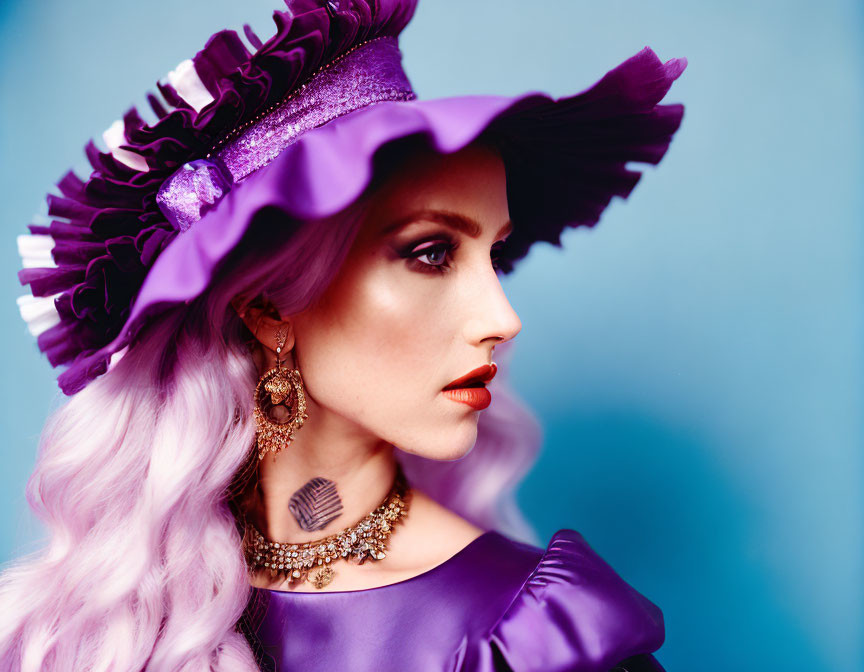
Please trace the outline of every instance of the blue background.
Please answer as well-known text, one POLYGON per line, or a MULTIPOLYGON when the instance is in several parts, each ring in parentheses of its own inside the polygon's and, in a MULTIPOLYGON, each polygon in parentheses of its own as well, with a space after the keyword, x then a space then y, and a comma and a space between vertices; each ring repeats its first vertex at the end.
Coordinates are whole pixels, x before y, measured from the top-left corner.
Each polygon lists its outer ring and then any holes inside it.
MULTIPOLYGON (((588 1, 424 0, 402 39, 406 68, 420 97, 541 90, 562 96, 581 90, 647 44, 664 60, 685 55, 690 64, 665 101, 686 103, 684 123, 659 168, 649 167, 627 203, 616 199, 596 229, 566 232, 564 251, 541 242, 505 286, 522 321, 511 378, 546 428, 542 458, 519 492, 520 502, 545 539, 562 526, 576 528, 630 582, 664 610, 668 640, 657 656, 669 670, 862 670, 862 656, 862 288, 862 6, 855 1, 588 1)), ((0 560, 32 546, 36 533, 22 497, 41 425, 50 408, 62 401, 52 371, 18 317, 15 238, 41 207, 44 193, 69 166, 85 167, 82 148, 183 59, 192 56, 215 30, 250 22, 266 39, 272 32, 270 14, 278 2, 207 0, 128 2, 3 0, 0 10, 0 140, 2 203, 2 366, 0 415, 5 443, 0 471, 0 560)))

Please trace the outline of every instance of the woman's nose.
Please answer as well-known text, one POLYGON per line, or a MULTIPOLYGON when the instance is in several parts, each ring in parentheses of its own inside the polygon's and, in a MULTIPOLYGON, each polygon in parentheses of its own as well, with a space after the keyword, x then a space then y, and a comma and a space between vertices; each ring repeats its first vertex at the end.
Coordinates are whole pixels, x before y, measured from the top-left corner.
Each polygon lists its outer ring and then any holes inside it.
POLYGON ((469 303, 469 316, 466 322, 466 340, 473 344, 479 344, 488 339, 494 339, 495 344, 513 339, 521 330, 522 325, 519 317, 508 300, 495 270, 490 264, 481 276, 473 279, 469 303))

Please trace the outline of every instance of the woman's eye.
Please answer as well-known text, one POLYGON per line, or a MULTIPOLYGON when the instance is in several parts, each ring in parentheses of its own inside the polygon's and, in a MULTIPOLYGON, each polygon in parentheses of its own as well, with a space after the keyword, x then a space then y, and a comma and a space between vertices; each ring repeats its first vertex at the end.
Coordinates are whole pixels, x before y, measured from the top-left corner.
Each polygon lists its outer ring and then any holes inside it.
MULTIPOLYGON (((443 273, 450 269, 449 261, 459 244, 449 241, 437 240, 418 243, 402 255, 410 260, 411 266, 422 272, 432 272, 443 273)), ((496 272, 501 270, 499 262, 504 242, 499 242, 491 248, 490 255, 491 265, 496 272)))
POLYGON ((449 253, 453 250, 455 246, 448 242, 434 242, 432 243, 425 243, 413 249, 409 256, 419 270, 429 272, 441 272, 449 266, 446 262, 449 253))
POLYGON ((490 256, 492 261, 492 265, 495 270, 498 271, 502 269, 500 262, 501 254, 503 246, 503 243, 492 245, 490 256))

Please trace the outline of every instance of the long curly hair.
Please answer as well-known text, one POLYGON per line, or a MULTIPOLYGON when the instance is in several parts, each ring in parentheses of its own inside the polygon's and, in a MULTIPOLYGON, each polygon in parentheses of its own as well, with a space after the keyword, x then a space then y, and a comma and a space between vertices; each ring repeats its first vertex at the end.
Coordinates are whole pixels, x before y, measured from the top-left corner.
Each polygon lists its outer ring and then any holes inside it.
MULTIPOLYGON (((249 348, 251 334, 230 304, 239 295, 268 301, 284 316, 304 310, 322 294, 346 258, 364 218, 372 188, 352 206, 327 220, 292 221, 275 208, 260 210, 243 240, 218 269, 209 290, 193 301, 165 310, 140 332, 135 343, 101 375, 50 415, 40 437, 35 467, 26 487, 27 502, 47 530, 44 548, 8 563, 0 575, 0 669, 26 672, 68 670, 95 672, 113 670, 229 671, 258 669, 253 648, 239 625, 252 595, 234 497, 257 463, 252 395, 258 376, 249 348)), ((495 351, 500 372, 492 383, 495 401, 480 417, 477 442, 470 453, 457 461, 437 462, 396 450, 410 483, 476 525, 536 544, 537 536, 516 505, 514 490, 535 460, 542 433, 533 415, 508 390, 506 372, 512 342, 495 351)))

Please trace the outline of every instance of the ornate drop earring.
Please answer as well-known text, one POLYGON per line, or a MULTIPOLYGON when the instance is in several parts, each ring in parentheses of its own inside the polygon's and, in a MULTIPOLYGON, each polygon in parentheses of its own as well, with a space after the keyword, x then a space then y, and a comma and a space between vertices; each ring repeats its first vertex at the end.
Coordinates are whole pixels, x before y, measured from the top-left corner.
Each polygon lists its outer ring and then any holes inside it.
POLYGON ((260 460, 269 452, 275 454, 291 443, 294 434, 303 424, 306 418, 306 399, 301 376, 298 369, 289 370, 281 366, 280 356, 287 337, 287 330, 281 326, 276 333, 277 348, 276 353, 276 366, 268 370, 260 377, 254 392, 254 415, 260 460), (271 413, 274 408, 280 405, 289 409, 288 421, 276 422, 271 413))

